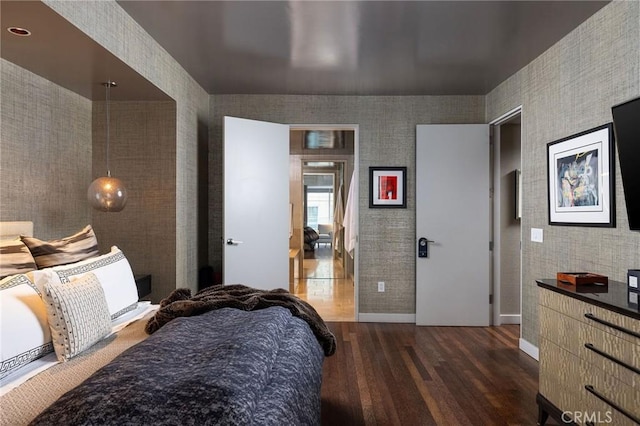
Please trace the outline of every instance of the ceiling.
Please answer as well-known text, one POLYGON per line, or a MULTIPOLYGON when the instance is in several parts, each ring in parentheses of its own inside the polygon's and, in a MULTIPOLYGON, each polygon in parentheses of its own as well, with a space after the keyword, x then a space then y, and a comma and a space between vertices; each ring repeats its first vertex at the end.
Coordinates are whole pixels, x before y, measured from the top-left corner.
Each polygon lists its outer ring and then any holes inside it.
POLYGON ((171 98, 120 60, 40 1, 11 1, 1 0, 0 5, 1 44, 0 57, 91 100, 104 100, 106 96, 104 82, 114 81, 119 85, 109 92, 112 100, 171 100, 171 98), (29 29, 32 34, 27 37, 16 36, 6 30, 11 26, 29 29))
MULTIPOLYGON (((528 63, 606 4, 608 1, 205 1, 126 0, 117 3, 128 13, 182 65, 206 91, 213 94, 447 95, 483 95, 528 63)), ((118 82, 118 88, 110 91, 113 100, 169 100, 167 95, 40 1, 2 1, 0 5, 1 31, 1 57, 92 100, 105 99, 103 83, 109 79, 118 82), (32 31, 31 37, 17 37, 5 30, 10 26, 27 28, 32 31)))
POLYGON ((261 1, 126 1, 117 2, 155 39, 211 94, 442 95, 484 95, 535 58, 605 5, 608 1, 261 1))

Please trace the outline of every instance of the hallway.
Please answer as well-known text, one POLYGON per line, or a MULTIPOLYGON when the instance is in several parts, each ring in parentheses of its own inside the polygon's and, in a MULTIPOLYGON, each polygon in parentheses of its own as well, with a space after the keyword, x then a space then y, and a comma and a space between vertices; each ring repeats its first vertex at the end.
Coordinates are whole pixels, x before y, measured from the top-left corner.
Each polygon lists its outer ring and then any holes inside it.
POLYGON ((305 252, 305 258, 303 264, 303 279, 296 279, 297 296, 309 302, 317 311, 325 321, 353 322, 355 318, 354 309, 354 287, 352 279, 344 277, 341 261, 332 259, 332 247, 328 245, 320 245, 312 252, 305 252))

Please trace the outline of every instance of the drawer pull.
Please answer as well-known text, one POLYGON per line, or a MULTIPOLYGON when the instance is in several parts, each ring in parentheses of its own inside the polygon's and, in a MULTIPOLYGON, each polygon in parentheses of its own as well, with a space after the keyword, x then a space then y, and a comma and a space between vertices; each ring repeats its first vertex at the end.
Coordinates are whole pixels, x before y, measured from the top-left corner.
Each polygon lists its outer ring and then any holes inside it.
POLYGON ((594 315, 590 313, 585 313, 584 316, 586 318, 604 325, 615 329, 624 333, 635 337, 640 339, 640 333, 627 329, 618 325, 599 318, 594 315))
POLYGON ((596 397, 610 406, 631 420, 640 425, 640 418, 636 417, 632 414, 628 412, 609 399, 603 395, 596 391, 592 385, 584 385, 585 389, 596 397))
POLYGON ((585 343, 584 345, 587 349, 592 351, 603 357, 604 357, 615 363, 636 373, 640 375, 640 369, 628 364, 625 362, 597 348, 591 343, 585 343))

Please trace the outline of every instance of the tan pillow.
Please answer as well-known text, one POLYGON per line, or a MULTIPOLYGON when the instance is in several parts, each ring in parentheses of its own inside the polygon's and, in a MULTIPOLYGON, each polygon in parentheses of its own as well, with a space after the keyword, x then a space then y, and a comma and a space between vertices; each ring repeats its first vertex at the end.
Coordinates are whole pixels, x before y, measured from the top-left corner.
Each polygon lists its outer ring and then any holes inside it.
POLYGON ((0 241, 0 279, 12 275, 28 272, 36 269, 36 263, 28 247, 19 239, 14 239, 10 240, 4 240, 0 241))
POLYGON ((22 236, 21 239, 29 249, 39 269, 60 265, 73 263, 99 255, 97 239, 91 225, 87 225, 86 227, 76 234, 57 240, 45 241, 32 237, 22 236))
POLYGON ((53 344, 58 360, 65 361, 77 355, 103 338, 111 332, 111 319, 103 289, 95 274, 88 273, 68 283, 51 282, 45 283, 43 296, 47 309, 47 315, 52 337, 53 344))

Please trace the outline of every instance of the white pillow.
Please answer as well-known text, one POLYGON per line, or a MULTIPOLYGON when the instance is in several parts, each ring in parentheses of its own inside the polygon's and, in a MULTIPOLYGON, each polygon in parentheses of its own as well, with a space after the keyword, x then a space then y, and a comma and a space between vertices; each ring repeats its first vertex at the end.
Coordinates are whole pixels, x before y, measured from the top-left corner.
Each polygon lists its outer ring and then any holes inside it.
POLYGON ((102 286, 94 273, 88 273, 79 278, 74 278, 70 283, 50 282, 45 285, 43 295, 47 310, 49 323, 55 351, 59 361, 66 361, 82 352, 109 334, 111 330, 111 318, 102 286))
POLYGON ((7 277, 0 282, 0 379, 32 361, 41 357, 53 351, 52 340, 48 323, 46 307, 37 289, 27 276, 20 274, 7 277))
POLYGON ((32 272, 36 286, 43 292, 45 284, 50 282, 69 283, 72 279, 93 271, 103 288, 109 311, 112 320, 136 308, 138 300, 138 293, 133 274, 129 263, 121 250, 114 245, 109 253, 68 265, 58 266, 32 272))

